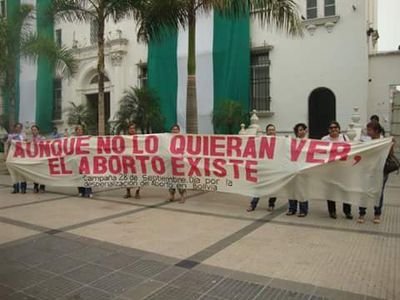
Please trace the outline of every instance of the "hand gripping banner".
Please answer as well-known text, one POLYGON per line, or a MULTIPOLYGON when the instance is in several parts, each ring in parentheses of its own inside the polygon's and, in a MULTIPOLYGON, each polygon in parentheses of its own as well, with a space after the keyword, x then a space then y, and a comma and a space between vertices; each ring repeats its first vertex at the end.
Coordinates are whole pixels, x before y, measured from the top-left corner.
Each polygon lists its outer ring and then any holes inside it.
POLYGON ((158 134, 160 135, 108 136, 93 137, 85 136, 35 142, 13 142, 7 158, 7 165, 14 182, 27 180, 50 186, 69 187, 86 186, 105 188, 147 186, 164 188, 177 187, 192 190, 233 193, 249 196, 275 196, 301 200, 326 199, 364 205, 377 201, 381 191, 383 179, 383 168, 392 143, 392 139, 384 139, 363 143, 352 144, 344 142, 334 143, 316 140, 261 136, 187 135, 158 134))

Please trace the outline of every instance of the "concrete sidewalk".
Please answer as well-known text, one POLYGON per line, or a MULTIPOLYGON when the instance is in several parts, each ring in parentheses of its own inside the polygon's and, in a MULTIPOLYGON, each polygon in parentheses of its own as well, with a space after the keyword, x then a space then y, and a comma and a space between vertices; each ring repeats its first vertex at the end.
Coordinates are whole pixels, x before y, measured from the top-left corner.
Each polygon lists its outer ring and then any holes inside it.
POLYGON ((262 198, 259 209, 252 213, 246 213, 248 199, 241 196, 209 193, 190 193, 186 204, 166 203, 167 191, 156 189, 143 189, 141 199, 123 199, 124 190, 97 191, 93 199, 76 198, 76 189, 52 189, 46 194, 10 194, 10 177, 0 174, 0 299, 117 299, 121 300, 134 299, 328 299, 400 299, 400 204, 399 200, 400 176, 391 176, 387 189, 382 224, 376 226, 371 222, 373 209, 369 207, 367 223, 360 225, 341 216, 336 220, 328 219, 325 202, 310 202, 310 215, 305 219, 285 216, 287 200, 278 198, 278 207, 272 214, 266 211, 267 201, 262 198))

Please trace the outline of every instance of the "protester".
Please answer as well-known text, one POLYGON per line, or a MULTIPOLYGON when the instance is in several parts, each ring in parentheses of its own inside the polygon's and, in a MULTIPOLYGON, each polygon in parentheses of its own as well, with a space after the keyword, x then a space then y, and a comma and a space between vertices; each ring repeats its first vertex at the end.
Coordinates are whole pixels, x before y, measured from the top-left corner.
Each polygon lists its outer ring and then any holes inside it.
MULTIPOLYGON (((175 196, 177 188, 180 196, 180 203, 184 203, 185 201, 185 199, 186 189, 182 188, 179 188, 179 186, 176 188, 170 188, 169 190, 170 196, 169 200, 170 202, 174 202, 175 200, 175 196)), ((171 131, 172 134, 179 134, 181 130, 180 131, 180 126, 177 124, 176 124, 172 126, 171 131)))
MULTIPOLYGON (((381 192, 379 201, 379 205, 374 207, 374 218, 373 223, 378 224, 381 222, 382 208, 383 208, 384 192, 385 186, 387 182, 389 176, 390 175, 384 172, 383 184, 381 192)), ((383 137, 382 126, 375 120, 374 120, 367 124, 367 135, 373 140, 379 139, 383 137)), ((357 222, 360 223, 365 223, 366 207, 360 207, 359 210, 359 217, 357 222)), ((392 152, 393 150, 393 145, 391 150, 392 152)))
MULTIPOLYGON (((78 196, 81 197, 85 197, 92 198, 93 196, 92 188, 90 187, 78 187, 78 196)), ((75 127, 75 136, 79 137, 84 135, 84 131, 82 126, 80 125, 79 125, 75 127)))
MULTIPOLYGON (((287 214, 289 216, 295 215, 297 212, 297 208, 299 202, 299 211, 298 217, 306 217, 308 213, 308 201, 297 202, 299 201, 296 200, 289 200, 289 206, 287 214)), ((306 124, 302 123, 300 123, 295 125, 294 129, 294 133, 297 139, 306 139, 307 137, 307 128, 306 124)))
MULTIPOLYGON (((268 124, 266 127, 266 135, 269 136, 276 136, 276 127, 272 124, 268 124)), ((260 199, 259 197, 254 197, 251 202, 249 207, 247 209, 248 212, 251 212, 255 210, 257 206, 260 199)), ((275 207, 275 204, 277 199, 276 197, 273 197, 269 198, 268 209, 266 210, 270 211, 273 211, 275 207)))
MULTIPOLYGON (((136 135, 136 125, 135 123, 131 123, 128 128, 128 135, 136 135)), ((131 188, 126 188, 126 194, 124 196, 125 199, 131 198, 131 188)), ((137 187, 135 194, 135 198, 138 199, 140 199, 140 187, 137 187)))
MULTIPOLYGON (((8 134, 7 138, 5 156, 7 159, 8 151, 9 147, 11 146, 11 142, 14 141, 26 141, 26 136, 24 132, 23 134, 23 125, 20 123, 18 123, 14 125, 13 129, 13 133, 8 134)), ((19 193, 25 194, 26 193, 27 185, 26 181, 21 181, 23 182, 18 182, 14 184, 13 185, 13 189, 12 193, 14 194, 19 193)))
POLYGON ((58 129, 57 127, 53 127, 53 130, 50 136, 51 139, 58 139, 62 137, 62 136, 59 132, 58 134, 58 129))
MULTIPOLYGON (((341 131, 340 124, 336 121, 332 121, 329 126, 328 131, 329 129, 329 133, 328 135, 323 137, 322 139, 323 141, 338 142, 345 142, 350 141, 348 137, 344 134, 341 133, 341 131)), ((331 218, 335 219, 337 218, 336 209, 336 203, 335 201, 327 200, 329 215, 331 218)), ((353 219, 353 216, 351 212, 351 205, 347 203, 343 203, 343 211, 347 219, 353 219)))
MULTIPOLYGON (((32 127, 31 125, 32 141, 34 143, 38 143, 41 141, 45 140, 45 138, 44 137, 40 135, 40 130, 38 126, 37 125, 33 125, 32 127)), ((34 183, 34 193, 40 193, 38 192, 44 193, 45 191, 45 185, 36 183, 34 183)), ((53 132, 54 134, 54 131, 53 132)))
POLYGON ((65 128, 64 131, 63 137, 65 138, 69 137, 69 132, 68 128, 65 128))
MULTIPOLYGON (((370 118, 370 122, 376 122, 379 126, 380 133, 382 137, 385 137, 385 130, 382 125, 381 127, 380 120, 380 119, 378 115, 372 115, 370 118)), ((367 134, 369 137, 368 132, 368 127, 367 130, 367 134)))

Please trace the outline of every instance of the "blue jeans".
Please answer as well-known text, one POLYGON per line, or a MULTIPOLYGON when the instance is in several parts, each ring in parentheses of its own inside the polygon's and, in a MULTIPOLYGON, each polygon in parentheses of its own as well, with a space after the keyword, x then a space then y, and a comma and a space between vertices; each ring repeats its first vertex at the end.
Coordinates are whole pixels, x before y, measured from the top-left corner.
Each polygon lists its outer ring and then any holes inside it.
MULTIPOLYGON (((382 212, 384 196, 384 191, 386 184, 388 180, 389 175, 388 174, 384 174, 383 186, 381 192, 379 203, 379 205, 374 207, 374 215, 377 216, 381 216, 382 212)), ((366 207, 359 207, 359 215, 361 216, 365 216, 366 214, 366 207)))
MULTIPOLYGON (((251 202, 250 204, 253 210, 254 209, 257 207, 257 206, 260 199, 259 197, 254 197, 251 202)), ((273 197, 269 198, 269 208, 274 208, 275 206, 275 204, 277 199, 276 197, 273 197)))
POLYGON ((299 212, 302 214, 308 214, 308 201, 300 202, 296 200, 289 200, 289 212, 296 213, 297 211, 297 206, 299 202, 299 212))

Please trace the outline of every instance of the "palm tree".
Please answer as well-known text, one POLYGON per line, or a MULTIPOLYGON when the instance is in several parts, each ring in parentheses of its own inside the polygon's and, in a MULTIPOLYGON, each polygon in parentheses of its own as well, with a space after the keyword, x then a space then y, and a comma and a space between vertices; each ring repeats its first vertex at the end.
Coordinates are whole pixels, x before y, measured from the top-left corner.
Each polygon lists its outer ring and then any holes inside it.
MULTIPOLYGON (((196 62, 195 55, 196 51, 195 47, 196 33, 196 13, 200 11, 207 14, 213 10, 227 17, 241 17, 246 15, 251 11, 254 16, 260 19, 262 25, 268 24, 272 24, 278 29, 283 30, 292 35, 302 35, 302 29, 301 20, 295 0, 175 0, 168 0, 169 9, 168 13, 179 16, 177 23, 188 28, 189 39, 188 40, 188 58, 187 105, 187 123, 186 125, 188 133, 198 133, 196 88, 196 62)), ((159 30, 159 20, 157 20, 157 14, 151 11, 143 17, 148 21, 142 23, 141 29, 146 31, 146 26, 150 24, 152 30, 159 30)), ((158 0, 148 1, 151 2, 165 2, 158 0)), ((153 10, 157 12, 157 8, 153 10)))
POLYGON ((96 118, 95 114, 93 114, 89 107, 85 104, 80 104, 78 105, 73 102, 70 102, 70 106, 65 110, 67 118, 67 121, 68 125, 76 126, 77 125, 81 125, 85 130, 85 131, 96 123, 96 118))
POLYGON ((238 133, 240 126, 240 124, 245 123, 247 117, 248 118, 247 114, 244 110, 242 105, 238 102, 233 100, 225 100, 218 105, 213 112, 212 118, 214 127, 217 133, 234 134, 238 133))
POLYGON ((115 128, 116 133, 122 132, 126 132, 130 123, 135 123, 138 128, 140 128, 142 133, 147 133, 162 132, 164 128, 163 127, 164 119, 160 110, 159 99, 153 91, 147 88, 136 88, 132 87, 124 93, 123 97, 120 101, 120 108, 115 117, 116 121, 115 128))
POLYGON ((92 21, 97 27, 97 36, 98 58, 97 70, 99 78, 98 85, 98 135, 105 135, 104 85, 105 73, 105 55, 104 51, 105 41, 105 25, 107 21, 111 19, 116 22, 127 16, 133 16, 145 30, 141 30, 139 34, 145 39, 152 38, 159 34, 161 28, 170 27, 177 27, 177 25, 182 19, 182 10, 178 4, 171 0, 153 0, 149 1, 145 0, 53 0, 52 9, 53 14, 57 17, 68 22, 82 21, 87 22, 92 21), (169 3, 174 4, 175 8, 168 13, 169 3))
POLYGON ((19 68, 18 63, 19 58, 25 58, 33 61, 37 60, 39 56, 45 57, 55 69, 62 70, 65 76, 69 76, 73 74, 75 70, 76 64, 71 51, 65 48, 58 47, 52 38, 33 33, 29 24, 33 17, 34 8, 32 5, 22 4, 19 9, 10 14, 7 19, 0 19, 0 44, 2 51, 0 51, 0 85, 4 98, 8 103, 8 127, 11 128, 16 121, 16 80, 19 68))

